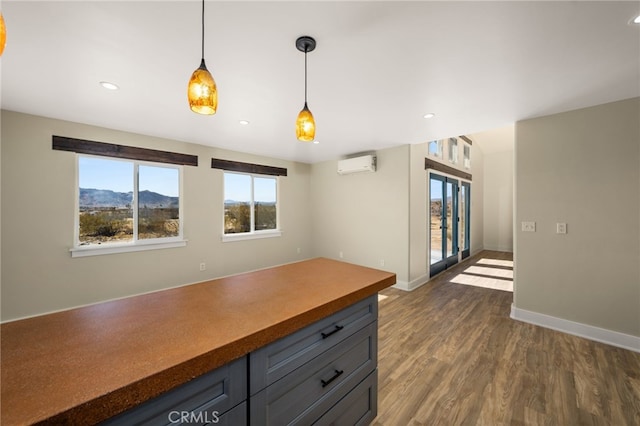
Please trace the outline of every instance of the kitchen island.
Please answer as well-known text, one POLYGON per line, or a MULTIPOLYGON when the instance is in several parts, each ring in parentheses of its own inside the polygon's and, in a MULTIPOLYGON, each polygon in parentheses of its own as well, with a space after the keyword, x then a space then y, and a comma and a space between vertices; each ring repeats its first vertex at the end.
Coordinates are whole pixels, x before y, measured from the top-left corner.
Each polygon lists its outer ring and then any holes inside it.
MULTIPOLYGON (((94 424, 140 406, 199 377, 228 365, 303 330, 323 320, 343 312, 395 283, 396 274, 323 258, 318 258, 261 270, 11 322, 1 324, 1 423, 6 426, 38 423, 61 424, 94 424)), ((331 332, 322 332, 322 339, 346 326, 330 321, 331 332)), ((368 325, 377 341, 377 321, 368 325)), ((287 379, 277 377, 281 384, 287 379)))

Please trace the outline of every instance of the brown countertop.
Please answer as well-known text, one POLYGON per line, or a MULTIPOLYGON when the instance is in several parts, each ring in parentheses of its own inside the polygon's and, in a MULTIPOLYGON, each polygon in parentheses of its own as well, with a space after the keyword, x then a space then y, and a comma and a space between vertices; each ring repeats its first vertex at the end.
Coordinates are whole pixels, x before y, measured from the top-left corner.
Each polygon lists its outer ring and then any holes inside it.
POLYGON ((1 406, 0 423, 5 426, 43 422, 53 424, 92 424, 110 417, 229 362, 396 283, 395 274, 322 258, 310 260, 133 297, 1 324, 1 406))

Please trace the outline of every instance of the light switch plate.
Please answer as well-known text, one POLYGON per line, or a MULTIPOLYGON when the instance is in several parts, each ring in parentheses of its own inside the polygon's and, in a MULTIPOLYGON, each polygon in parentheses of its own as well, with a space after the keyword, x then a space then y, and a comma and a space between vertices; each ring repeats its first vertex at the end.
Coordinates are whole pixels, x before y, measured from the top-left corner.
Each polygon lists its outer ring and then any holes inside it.
POLYGON ((566 234, 567 232, 567 224, 565 223, 557 223, 556 226, 556 230, 557 234, 566 234))

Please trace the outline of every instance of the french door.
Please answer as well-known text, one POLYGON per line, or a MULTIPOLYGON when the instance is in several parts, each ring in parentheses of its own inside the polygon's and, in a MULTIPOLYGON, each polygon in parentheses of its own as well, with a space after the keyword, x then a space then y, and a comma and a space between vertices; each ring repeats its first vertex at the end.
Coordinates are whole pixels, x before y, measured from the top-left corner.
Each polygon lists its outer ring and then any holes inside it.
POLYGON ((459 244, 459 235, 458 231, 459 219, 459 198, 458 194, 459 180, 431 173, 429 178, 430 212, 430 277, 458 262, 459 244))
POLYGON ((460 233, 461 256, 463 260, 470 255, 470 225, 471 219, 470 213, 471 209, 470 200, 471 183, 462 181, 460 188, 460 233))

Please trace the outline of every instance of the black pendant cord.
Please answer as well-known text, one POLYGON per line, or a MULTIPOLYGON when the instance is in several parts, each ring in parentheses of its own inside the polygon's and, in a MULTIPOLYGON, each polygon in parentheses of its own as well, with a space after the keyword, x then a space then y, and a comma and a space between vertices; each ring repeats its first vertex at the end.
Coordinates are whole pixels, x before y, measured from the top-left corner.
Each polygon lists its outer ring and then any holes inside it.
POLYGON ((202 48, 202 53, 201 57, 204 62, 204 32, 205 28, 204 21, 205 5, 205 1, 203 0, 202 1, 202 17, 201 21, 202 27, 202 40, 201 44, 202 48))
POLYGON ((316 46, 316 42, 312 37, 308 36, 302 36, 297 39, 295 44, 297 49, 305 54, 304 77, 305 81, 304 82, 304 86, 305 94, 304 92, 305 102, 305 109, 309 109, 307 107, 307 53, 313 51, 316 46))
POLYGON ((307 50, 305 47, 305 108, 307 105, 307 50))

